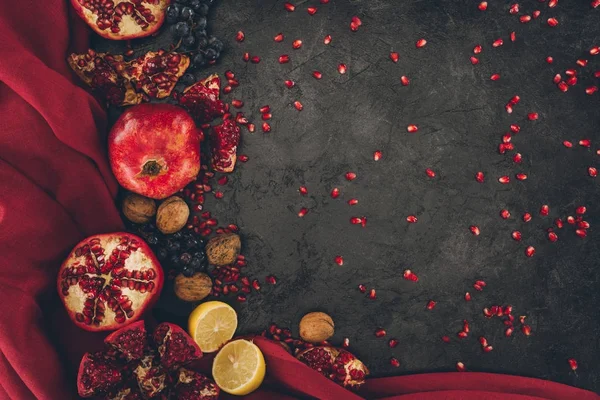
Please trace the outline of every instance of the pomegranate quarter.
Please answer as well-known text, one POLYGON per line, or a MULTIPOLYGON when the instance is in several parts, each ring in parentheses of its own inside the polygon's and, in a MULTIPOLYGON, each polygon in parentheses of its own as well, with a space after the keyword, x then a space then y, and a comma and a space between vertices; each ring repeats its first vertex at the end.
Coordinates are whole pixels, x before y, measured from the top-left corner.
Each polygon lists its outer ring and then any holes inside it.
POLYGON ((141 238, 128 233, 120 232, 116 233, 96 235, 85 239, 76 245, 60 268, 57 281, 58 293, 70 317, 77 326, 89 331, 102 331, 118 329, 140 319, 145 310, 151 308, 159 297, 163 285, 164 277, 163 271, 153 252, 141 238))
POLYGON ((142 104, 127 109, 116 122, 109 134, 108 143, 109 159, 112 170, 119 183, 126 189, 144 196, 156 199, 163 199, 177 192, 195 179, 200 169, 200 135, 191 116, 180 107, 167 104, 142 104))

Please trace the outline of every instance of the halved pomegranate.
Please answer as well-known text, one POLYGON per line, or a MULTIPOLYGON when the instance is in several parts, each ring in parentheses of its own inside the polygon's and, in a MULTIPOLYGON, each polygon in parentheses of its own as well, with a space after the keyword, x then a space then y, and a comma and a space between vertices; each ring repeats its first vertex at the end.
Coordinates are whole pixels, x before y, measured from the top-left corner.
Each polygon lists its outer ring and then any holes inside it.
POLYGON ((115 40, 127 40, 149 36, 156 32, 164 22, 166 10, 171 0, 70 0, 77 14, 97 33, 104 38, 115 40))
POLYGON ((201 123, 209 123, 216 118, 222 116, 226 111, 225 104, 219 99, 220 91, 220 79, 218 75, 214 74, 203 80, 198 82, 191 86, 186 88, 183 93, 179 98, 179 103, 189 111, 191 115, 201 123))
POLYGON ((106 351, 92 354, 86 353, 81 361, 77 382, 78 391, 81 397, 104 396, 100 398, 115 400, 140 400, 149 398, 195 400, 213 400, 217 398, 219 390, 215 383, 203 375, 182 367, 202 358, 202 353, 192 338, 181 327, 168 323, 159 324, 152 336, 147 334, 143 321, 139 321, 114 332, 105 339, 106 351))
POLYGON ((357 390, 365 383, 365 378, 369 375, 369 371, 366 366, 351 353, 345 350, 336 348, 329 346, 318 346, 301 351, 297 356, 298 359, 313 369, 348 389, 357 390))
POLYGON ((150 198, 163 199, 177 192, 196 178, 200 169, 200 140, 199 131, 190 115, 180 107, 168 104, 142 104, 127 109, 116 122, 109 134, 108 143, 109 158, 112 170, 119 183, 126 189, 150 198))
POLYGON ((237 157, 237 146, 239 145, 240 137, 240 128, 233 119, 225 119, 222 124, 214 126, 210 137, 212 162, 212 166, 215 171, 228 173, 234 170, 237 157))
POLYGON ((157 259, 143 239, 128 233, 118 232, 91 236, 78 243, 61 266, 58 275, 57 284, 59 295, 70 317, 77 326, 89 331, 102 331, 118 329, 139 319, 145 311, 153 305, 158 298, 163 285, 164 277, 163 271, 157 259))
POLYGON ((124 65, 123 56, 117 55, 111 55, 107 53, 97 53, 91 49, 87 53, 81 54, 72 54, 66 59, 73 70, 96 94, 105 99, 108 104, 120 106, 140 104, 142 101, 142 95, 137 93, 129 81, 124 79, 117 71, 124 65))

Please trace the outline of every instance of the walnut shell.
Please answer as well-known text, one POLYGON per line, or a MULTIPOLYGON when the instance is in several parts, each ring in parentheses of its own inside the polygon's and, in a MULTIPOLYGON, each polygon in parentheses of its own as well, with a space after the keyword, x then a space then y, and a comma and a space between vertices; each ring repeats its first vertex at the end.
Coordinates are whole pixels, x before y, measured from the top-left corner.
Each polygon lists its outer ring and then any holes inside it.
POLYGON ((204 273, 199 272, 190 277, 187 277, 182 274, 177 275, 175 279, 174 286, 175 293, 178 298, 185 301, 192 302, 199 301, 207 297, 211 291, 213 283, 210 277, 204 273))
POLYGON ((189 208, 186 202, 181 198, 177 196, 172 196, 163 201, 158 208, 156 220, 156 226, 163 234, 170 234, 180 231, 186 224, 190 214, 189 208))
POLYGON ((213 265, 220 266, 231 264, 235 262, 241 249, 241 241, 239 235, 232 233, 218 235, 210 240, 209 241, 206 246, 206 253, 209 263, 213 265))
POLYGON ((305 315, 301 320, 299 326, 299 330, 300 336, 304 341, 312 343, 318 343, 328 339, 334 335, 334 323, 332 319, 329 315, 322 312, 312 312, 305 315))
POLYGON ((134 223, 138 223, 142 224, 148 222, 156 215, 157 209, 155 200, 133 193, 131 193, 124 198, 122 205, 122 211, 125 217, 130 221, 134 223))

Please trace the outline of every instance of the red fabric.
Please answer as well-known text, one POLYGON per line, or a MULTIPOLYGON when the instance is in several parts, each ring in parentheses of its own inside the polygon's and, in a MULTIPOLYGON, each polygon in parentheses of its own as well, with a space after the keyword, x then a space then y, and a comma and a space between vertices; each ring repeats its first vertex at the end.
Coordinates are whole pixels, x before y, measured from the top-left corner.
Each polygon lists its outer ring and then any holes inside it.
MULTIPOLYGON (((67 0, 0 1, 0 145, 0 399, 39 399, 62 400, 76 398, 75 377, 79 360, 84 350, 92 350, 99 345, 104 335, 83 332, 70 323, 56 295, 56 273, 60 263, 74 244, 87 235, 123 229, 113 198, 118 188, 107 164, 105 141, 105 113, 92 96, 79 86, 65 61, 69 45, 83 51, 87 41, 87 28, 77 17, 69 24, 70 5, 67 0)), ((353 400, 362 398, 400 399, 597 399, 593 393, 542 380, 476 373, 441 373, 369 380, 359 395, 352 394, 301 364, 275 343, 257 337, 267 361, 268 377, 261 390, 246 397, 255 400, 308 398, 353 400)), ((207 357, 204 363, 208 369, 211 359, 207 357)))

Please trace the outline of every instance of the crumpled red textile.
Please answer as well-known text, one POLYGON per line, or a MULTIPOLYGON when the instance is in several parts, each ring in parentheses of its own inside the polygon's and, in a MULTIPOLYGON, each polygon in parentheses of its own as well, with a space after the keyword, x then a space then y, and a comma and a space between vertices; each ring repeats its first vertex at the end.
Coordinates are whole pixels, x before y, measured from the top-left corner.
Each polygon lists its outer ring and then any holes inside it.
MULTIPOLYGON (((67 400, 77 398, 75 383, 77 367, 84 351, 98 346, 105 335, 88 333, 78 329, 69 321, 56 294, 56 273, 61 262, 73 245, 87 235, 123 229, 114 201, 117 185, 108 167, 105 144, 106 126, 105 111, 85 89, 81 88, 65 61, 69 49, 84 51, 87 45, 88 29, 78 17, 70 17, 70 6, 67 0, 0 1, 0 399, 24 400, 33 399, 67 400)), ((597 399, 594 393, 542 380, 478 373, 438 373, 369 380, 359 395, 352 394, 294 359, 277 344, 261 338, 255 338, 266 356, 268 373, 264 386, 248 399, 375 399, 597 399)), ((203 364, 209 370, 211 358, 207 356, 203 364)))

